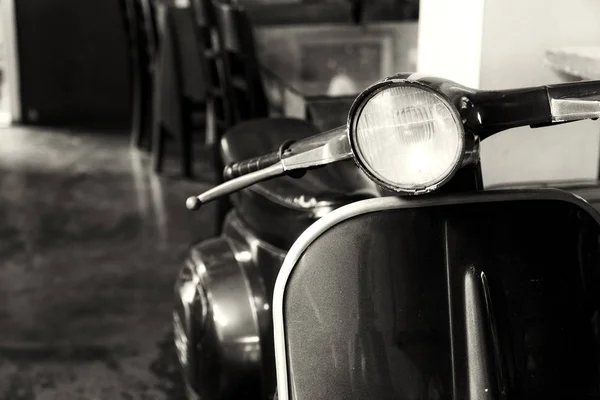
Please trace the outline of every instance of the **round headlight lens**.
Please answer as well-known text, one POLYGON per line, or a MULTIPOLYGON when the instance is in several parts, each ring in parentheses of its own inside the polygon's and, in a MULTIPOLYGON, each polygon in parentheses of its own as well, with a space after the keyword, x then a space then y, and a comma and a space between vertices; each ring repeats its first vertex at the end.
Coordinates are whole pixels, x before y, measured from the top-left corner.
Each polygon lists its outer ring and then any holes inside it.
POLYGON ((417 85, 407 83, 382 89, 369 98, 359 112, 353 131, 354 152, 363 168, 378 181, 388 188, 396 191, 413 193, 432 190, 452 176, 460 163, 464 148, 464 131, 458 113, 446 100, 436 93, 417 85))

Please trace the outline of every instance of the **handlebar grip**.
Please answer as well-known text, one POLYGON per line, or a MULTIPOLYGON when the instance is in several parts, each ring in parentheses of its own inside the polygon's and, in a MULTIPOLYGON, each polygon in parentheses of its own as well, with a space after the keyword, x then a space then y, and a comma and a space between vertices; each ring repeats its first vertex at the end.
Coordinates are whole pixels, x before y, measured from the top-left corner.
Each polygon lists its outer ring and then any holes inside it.
POLYGON ((257 157, 251 158, 246 160, 231 164, 225 167, 223 174, 225 180, 230 180, 268 167, 280 161, 280 152, 273 152, 257 157))

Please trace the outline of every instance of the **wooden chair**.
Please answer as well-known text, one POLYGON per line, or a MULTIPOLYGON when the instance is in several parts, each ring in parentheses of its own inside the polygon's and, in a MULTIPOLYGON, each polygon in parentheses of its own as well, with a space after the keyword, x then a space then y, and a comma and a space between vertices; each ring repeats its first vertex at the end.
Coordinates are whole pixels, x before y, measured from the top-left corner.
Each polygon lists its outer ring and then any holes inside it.
POLYGON ((159 147, 154 150, 154 167, 157 172, 161 172, 164 155, 165 137, 170 136, 178 137, 180 141, 182 174, 187 177, 192 175, 193 153, 192 132, 199 127, 205 135, 205 142, 212 154, 213 165, 220 180, 223 165, 218 150, 218 144, 223 133, 232 125, 231 108, 218 64, 221 62, 218 37, 214 23, 212 4, 207 0, 194 0, 190 8, 182 9, 171 8, 164 11, 170 15, 163 19, 165 36, 170 38, 166 42, 164 51, 161 55, 161 72, 156 84, 159 93, 155 115, 157 120, 154 126, 154 136, 159 147))
POLYGON ((206 84, 206 65, 200 54, 193 16, 189 8, 179 8, 166 6, 162 9, 161 33, 162 39, 155 84, 155 104, 153 128, 153 140, 154 144, 152 154, 154 170, 158 173, 162 172, 168 138, 178 141, 182 176, 188 178, 193 175, 193 151, 192 130, 199 129, 207 133, 207 108, 208 88, 206 84))
MULTIPOLYGON (((198 34, 202 47, 208 73, 208 102, 207 107, 210 119, 213 123, 213 141, 210 146, 213 163, 213 167, 216 172, 216 183, 222 182, 224 164, 220 146, 223 134, 233 126, 232 106, 227 89, 226 77, 224 71, 222 52, 222 45, 217 24, 215 6, 211 0, 191 0, 190 4, 194 12, 198 34)), ((220 222, 224 220, 227 213, 231 208, 231 204, 228 198, 223 198, 217 204, 215 215, 220 230, 220 222)))
POLYGON ((140 136, 132 137, 132 145, 139 148, 145 143, 150 150, 153 143, 151 143, 153 98, 154 93, 153 88, 153 84, 156 67, 156 60, 158 52, 159 42, 156 14, 156 7, 155 0, 137 0, 142 22, 143 37, 142 50, 142 60, 145 67, 143 77, 142 112, 140 122, 140 136))
POLYGON ((223 87, 230 101, 231 115, 231 125, 250 119, 268 117, 268 103, 263 87, 256 50, 252 24, 246 11, 243 7, 218 1, 212 0, 218 32, 218 37, 221 47, 221 62, 218 63, 219 73, 224 82, 223 87))
POLYGON ((221 55, 221 47, 216 20, 214 5, 211 0, 191 0, 190 4, 194 14, 200 48, 206 64, 208 92, 208 97, 210 117, 214 120, 215 130, 214 141, 218 142, 224 131, 232 126, 231 106, 225 88, 225 77, 220 66, 223 61, 221 55))
POLYGON ((135 5, 132 0, 120 0, 121 12, 126 34, 129 63, 131 114, 131 138, 141 136, 139 124, 141 112, 141 84, 142 80, 140 72, 144 69, 141 67, 140 46, 140 41, 138 28, 138 17, 135 5))

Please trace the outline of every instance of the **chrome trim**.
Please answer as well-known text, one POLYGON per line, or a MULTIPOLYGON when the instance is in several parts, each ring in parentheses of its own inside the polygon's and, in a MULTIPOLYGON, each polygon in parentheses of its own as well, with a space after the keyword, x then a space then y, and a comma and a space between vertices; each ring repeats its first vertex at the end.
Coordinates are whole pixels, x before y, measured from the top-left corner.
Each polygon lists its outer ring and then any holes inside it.
MULTIPOLYGON (((348 120, 348 135, 351 149, 355 162, 364 173, 374 182, 387 190, 405 195, 419 195, 433 192, 448 182, 465 163, 473 161, 473 155, 469 153, 477 147, 467 148, 467 139, 464 125, 458 109, 446 95, 441 91, 414 79, 423 76, 419 74, 413 74, 404 78, 397 76, 388 77, 375 83, 360 93, 351 107, 348 120), (384 181, 364 160, 356 139, 357 125, 363 110, 369 101, 379 93, 388 89, 399 86, 414 86, 432 94, 443 102, 450 112, 460 132, 460 149, 457 153, 457 157, 452 167, 442 179, 433 184, 415 189, 405 189, 400 187, 392 182, 384 181), (466 162, 464 158, 471 158, 466 162)), ((478 152, 474 155, 478 158, 478 152)))
POLYGON ((552 119, 553 122, 558 122, 573 121, 600 117, 600 101, 596 100, 570 99, 562 99, 550 98, 550 104, 552 119))
MULTIPOLYGON (((188 366, 183 365, 184 375, 196 390, 210 378, 207 372, 219 362, 219 378, 230 385, 239 370, 261 370, 263 363, 263 350, 260 343, 261 329, 258 312, 262 313, 264 293, 257 275, 252 267, 252 260, 241 261, 240 246, 232 247, 231 239, 224 236, 216 238, 207 239, 191 248, 186 262, 192 269, 192 279, 195 283, 196 291, 206 297, 206 303, 202 305, 201 316, 205 321, 201 322, 194 309, 190 308, 186 316, 179 313, 180 320, 188 329, 188 333, 193 332, 193 336, 188 336, 188 366), (206 358, 206 353, 218 349, 217 355, 206 358), (196 367, 203 363, 201 374, 196 367)), ((178 292, 178 301, 182 298, 178 292)))
POLYGON ((285 291, 287 283, 298 261, 306 249, 325 232, 336 225, 346 220, 360 215, 378 211, 397 209, 422 208, 434 206, 484 203, 489 202, 547 200, 562 201, 577 205, 586 210, 596 221, 600 226, 600 214, 587 202, 582 198, 574 194, 558 189, 543 189, 539 190, 485 191, 470 194, 443 196, 408 200, 396 197, 386 197, 363 200, 342 207, 319 219, 300 235, 289 251, 283 263, 277 278, 273 294, 273 321, 277 384, 278 400, 290 400, 288 374, 286 343, 283 309, 285 291))
POLYGON ((252 186, 246 189, 252 192, 256 195, 262 196, 269 201, 281 206, 283 206, 294 210, 303 211, 311 210, 317 208, 337 207, 342 203, 334 201, 323 200, 319 201, 315 204, 311 204, 306 207, 296 202, 292 202, 286 201, 274 195, 269 191, 258 185, 252 186))
POLYGON ((179 362, 183 369, 186 370, 189 368, 189 338, 187 333, 184 327, 178 312, 175 309, 172 313, 173 321, 173 332, 176 355, 177 355, 179 362))
POLYGON ((471 139, 466 139, 464 156, 460 167, 464 167, 469 165, 478 163, 480 161, 481 151, 480 140, 479 136, 476 136, 471 139))
POLYGON ((425 78, 433 76, 430 74, 425 73, 421 72, 415 72, 411 74, 406 78, 406 79, 410 81, 416 81, 422 78, 425 78))
POLYGON ((329 164, 335 162, 352 158, 352 153, 348 136, 348 128, 344 125, 297 142, 291 145, 289 149, 285 151, 281 159, 281 163, 286 171, 301 169, 329 164))
MULTIPOLYGON (((268 190, 259 185, 255 185, 246 189, 254 195, 263 197, 269 201, 288 209, 306 212, 310 212, 315 215, 321 216, 329 212, 333 209, 347 204, 347 201, 341 200, 320 200, 313 202, 314 198, 310 198, 305 204, 298 201, 291 201, 283 199, 273 194, 268 190)), ((362 191, 347 193, 351 195, 360 194, 367 194, 373 197, 379 196, 379 193, 377 184, 369 179, 354 162, 352 165, 363 177, 359 177, 365 189, 362 191)))
POLYGON ((490 313, 481 300, 485 299, 486 285, 485 274, 476 270, 472 265, 466 272, 464 278, 464 306, 467 360, 467 369, 470 399, 477 399, 494 398, 496 390, 493 379, 494 375, 487 361, 494 358, 494 354, 490 354, 486 340, 491 333, 490 313))

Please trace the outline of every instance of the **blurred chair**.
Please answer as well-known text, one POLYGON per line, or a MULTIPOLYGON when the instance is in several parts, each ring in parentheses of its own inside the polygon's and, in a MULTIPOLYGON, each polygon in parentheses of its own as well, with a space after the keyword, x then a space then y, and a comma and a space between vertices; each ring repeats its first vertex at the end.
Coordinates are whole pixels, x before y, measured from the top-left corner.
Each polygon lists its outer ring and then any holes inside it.
POLYGON ((178 8, 166 6, 161 9, 161 32, 163 39, 159 59, 158 71, 155 82, 156 95, 153 134, 155 145, 153 149, 153 165, 156 172, 161 172, 163 168, 165 149, 168 139, 175 139, 179 144, 181 171, 182 175, 187 178, 193 176, 194 133, 201 131, 205 139, 205 143, 212 148, 212 158, 219 175, 222 167, 214 149, 223 131, 228 127, 227 116, 228 108, 225 96, 218 79, 216 61, 218 50, 214 48, 207 25, 207 19, 198 14, 199 10, 195 7, 178 8))
POLYGON ((126 30, 129 52, 129 56, 131 91, 131 146, 139 148, 145 143, 147 147, 151 147, 151 137, 152 93, 152 86, 155 62, 158 46, 158 37, 156 19, 156 12, 154 0, 120 0, 121 8, 126 30))
MULTIPOLYGON (((215 0, 199 0, 207 4, 214 14, 217 30, 216 40, 220 50, 216 59, 218 76, 222 84, 230 111, 228 122, 229 126, 219 144, 220 155, 225 165, 274 151, 283 143, 290 140, 299 140, 313 135, 319 131, 311 122, 302 119, 288 118, 269 118, 269 105, 264 90, 261 71, 254 40, 253 27, 246 9, 237 5, 215 0)), ((241 218, 248 224, 255 219, 264 225, 264 214, 257 210, 276 215, 283 209, 293 213, 297 211, 297 201, 305 196, 313 199, 314 189, 309 182, 319 182, 320 187, 331 187, 328 183, 324 184, 314 172, 308 179, 297 179, 287 178, 275 179, 255 187, 257 190, 244 190, 231 198, 238 209, 241 218)), ((217 218, 222 221, 227 209, 224 202, 219 207, 217 218)))
POLYGON ((224 79, 224 87, 231 104, 231 123, 235 124, 250 119, 268 117, 268 102, 264 91, 255 44, 253 28, 247 12, 243 7, 218 1, 212 0, 214 8, 218 33, 218 38, 221 48, 221 60, 218 64, 220 76, 224 79))
POLYGON ((225 90, 225 77, 223 73, 223 68, 219 66, 222 62, 221 50, 214 6, 211 0, 191 0, 190 4, 194 14, 197 30, 197 35, 201 50, 206 61, 208 92, 209 109, 211 110, 211 116, 215 122, 215 142, 217 142, 224 131, 232 126, 231 106, 225 90))

